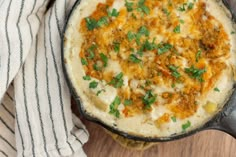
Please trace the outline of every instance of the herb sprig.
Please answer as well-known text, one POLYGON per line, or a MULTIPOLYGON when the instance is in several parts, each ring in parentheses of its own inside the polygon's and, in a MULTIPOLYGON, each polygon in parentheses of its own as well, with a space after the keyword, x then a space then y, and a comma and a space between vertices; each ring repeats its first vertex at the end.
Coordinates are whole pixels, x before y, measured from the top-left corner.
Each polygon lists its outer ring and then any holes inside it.
POLYGON ((139 0, 138 5, 138 6, 137 10, 146 14, 146 15, 150 14, 150 9, 145 5, 145 1, 147 0, 139 0))
POLYGON ((142 100, 143 100, 144 105, 145 103, 145 108, 148 109, 150 109, 152 104, 155 103, 157 96, 158 95, 154 95, 150 89, 149 91, 147 91, 142 100))
POLYGON ((166 43, 160 43, 160 45, 159 43, 157 47, 158 55, 159 55, 163 54, 167 52, 174 47, 173 46, 173 45, 166 43))
POLYGON ((178 25, 174 28, 173 32, 179 34, 181 31, 180 25, 178 25))
POLYGON ((97 46, 93 44, 94 45, 92 45, 87 49, 88 57, 86 58, 90 59, 93 59, 95 56, 95 52, 94 52, 97 47, 97 46))
POLYGON ((108 16, 111 17, 118 17, 119 16, 119 12, 114 8, 110 11, 108 9, 108 16))
POLYGON ((173 77, 178 78, 176 79, 180 78, 181 75, 178 71, 178 67, 174 66, 175 65, 171 65, 167 68, 169 68, 171 72, 173 77))
POLYGON ((200 50, 198 50, 196 56, 196 62, 198 62, 201 57, 202 53, 202 51, 200 50))
POLYGON ((104 53, 100 53, 100 56, 104 64, 104 67, 106 67, 108 63, 108 58, 104 53))
POLYGON ((192 122, 188 121, 182 125, 182 130, 185 131, 187 130, 187 127, 188 129, 191 125, 191 123, 192 122))
POLYGON ((134 3, 133 2, 129 2, 126 0, 125 1, 125 5, 128 12, 134 11, 133 10, 134 3))
POLYGON ((203 77, 202 79, 204 72, 205 74, 206 70, 205 68, 203 69, 199 69, 193 66, 189 67, 191 68, 185 68, 185 72, 191 77, 200 81, 200 82, 204 82, 203 77))
POLYGON ((129 61, 133 62, 134 63, 140 63, 142 60, 138 58, 135 54, 131 54, 129 57, 129 61))
POLYGON ((118 109, 119 104, 120 106, 121 100, 117 95, 114 100, 110 105, 110 109, 109 113, 113 115, 118 118, 120 117, 120 113, 118 109))
POLYGON ((114 86, 116 88, 121 88, 123 85, 124 80, 123 79, 123 73, 122 72, 120 73, 113 78, 109 83, 109 84, 114 86))
POLYGON ((108 25, 109 23, 109 18, 106 16, 101 17, 99 20, 93 19, 95 18, 87 17, 85 18, 86 26, 89 31, 91 31, 95 29, 103 26, 104 25, 108 25))

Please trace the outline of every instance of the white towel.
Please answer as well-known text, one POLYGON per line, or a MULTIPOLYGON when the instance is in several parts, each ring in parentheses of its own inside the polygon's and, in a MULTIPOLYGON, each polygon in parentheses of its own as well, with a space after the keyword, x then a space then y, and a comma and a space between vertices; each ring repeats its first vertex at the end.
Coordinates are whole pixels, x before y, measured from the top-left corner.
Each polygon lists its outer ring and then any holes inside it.
POLYGON ((61 39, 66 17, 75 0, 0 0, 0 98, 1 102, 0 107, 0 157, 9 156, 27 157, 31 156, 36 157, 82 156, 86 156, 82 150, 82 146, 88 139, 88 134, 85 128, 78 118, 72 114, 70 100, 70 94, 64 78, 61 62, 61 39), (14 80, 14 87, 9 85, 14 80))

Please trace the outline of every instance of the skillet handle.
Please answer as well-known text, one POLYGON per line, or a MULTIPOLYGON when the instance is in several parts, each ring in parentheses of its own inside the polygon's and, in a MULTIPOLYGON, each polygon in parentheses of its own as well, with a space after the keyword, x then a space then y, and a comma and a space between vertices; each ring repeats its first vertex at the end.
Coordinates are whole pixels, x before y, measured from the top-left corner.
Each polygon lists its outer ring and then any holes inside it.
POLYGON ((230 11, 232 15, 232 18, 235 22, 236 20, 236 1, 234 0, 222 0, 224 4, 230 11))
POLYGON ((229 134, 235 138, 236 138, 236 110, 235 110, 231 112, 229 116, 224 117, 221 122, 222 131, 223 131, 229 134))
POLYGON ((235 138, 236 138, 236 91, 234 88, 234 91, 231 96, 225 107, 221 113, 217 117, 214 122, 210 124, 209 128, 218 130, 223 131, 229 134, 235 138))

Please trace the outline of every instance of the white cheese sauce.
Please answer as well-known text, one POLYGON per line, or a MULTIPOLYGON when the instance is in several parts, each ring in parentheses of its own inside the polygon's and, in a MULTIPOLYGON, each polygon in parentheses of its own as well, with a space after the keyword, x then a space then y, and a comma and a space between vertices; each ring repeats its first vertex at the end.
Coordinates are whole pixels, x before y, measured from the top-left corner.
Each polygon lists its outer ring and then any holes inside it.
MULTIPOLYGON (((168 109, 163 106, 152 106, 153 110, 150 114, 144 114, 132 117, 126 118, 122 116, 118 119, 109 114, 109 106, 113 101, 117 95, 117 90, 111 86, 102 81, 97 80, 93 78, 91 79, 98 82, 98 87, 95 89, 90 89, 88 81, 83 80, 85 73, 79 57, 80 48, 83 41, 83 38, 79 31, 81 19, 85 18, 94 12, 98 3, 105 3, 105 0, 82 0, 78 7, 71 16, 65 36, 65 43, 64 52, 66 64, 66 68, 72 82, 72 83, 81 99, 83 107, 88 113, 110 126, 115 126, 120 130, 131 134, 150 137, 163 137, 182 132, 182 125, 191 120, 191 126, 189 130, 199 127, 207 121, 214 115, 206 113, 202 104, 205 104, 209 101, 218 104, 218 111, 220 109, 226 100, 229 94, 234 82, 231 69, 225 70, 216 85, 222 92, 218 93, 211 90, 205 97, 199 97, 198 102, 200 106, 196 113, 192 116, 183 120, 179 119, 175 122, 171 121, 160 128, 157 128, 154 124, 154 120, 169 112, 168 109), (98 96, 97 94, 99 90, 103 90, 98 96)), ((236 46, 235 48, 236 39, 235 35, 231 35, 231 31, 235 30, 231 21, 222 5, 214 0, 205 0, 209 12, 224 25, 224 29, 230 37, 231 51, 231 59, 226 63, 231 64, 235 64, 236 55, 236 46)), ((106 72, 112 72, 116 75, 123 71, 118 63, 120 62, 109 60, 108 65, 105 69, 106 72)), ((155 87, 154 93, 174 92, 173 88, 158 86, 160 87, 155 87)), ((118 10, 124 7, 124 1, 116 0, 110 9, 115 8, 118 10)), ((134 89, 138 92, 137 87, 139 82, 136 79, 130 80, 130 87, 134 89)), ((189 19, 178 12, 180 17, 187 23, 189 19)), ((128 77, 124 76, 124 85, 128 87, 128 77)), ((176 84, 177 89, 183 89, 183 84, 176 84)), ((124 105, 122 103, 118 108, 120 111, 124 109, 124 105)), ((165 102, 159 95, 158 98, 161 104, 165 102)), ((187 66, 186 60, 182 60, 183 67, 187 66)), ((164 37, 158 35, 157 40, 163 40, 164 37)), ((178 49, 182 49, 180 46, 178 49)))

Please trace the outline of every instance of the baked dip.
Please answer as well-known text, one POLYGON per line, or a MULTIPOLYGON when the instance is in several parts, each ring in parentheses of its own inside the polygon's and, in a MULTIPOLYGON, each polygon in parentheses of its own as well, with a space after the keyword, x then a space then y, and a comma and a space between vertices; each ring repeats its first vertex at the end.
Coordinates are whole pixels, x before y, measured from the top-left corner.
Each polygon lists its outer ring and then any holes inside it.
POLYGON ((235 45, 235 30, 229 14, 221 3, 215 0, 82 0, 73 14, 65 34, 65 57, 66 67, 76 91, 81 99, 81 104, 86 112, 106 124, 126 133, 146 137, 167 137, 175 134, 179 134, 197 128, 205 123, 221 110, 230 95, 234 83, 235 45))

